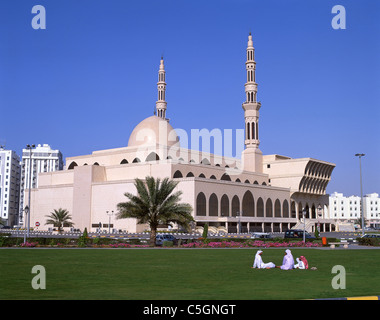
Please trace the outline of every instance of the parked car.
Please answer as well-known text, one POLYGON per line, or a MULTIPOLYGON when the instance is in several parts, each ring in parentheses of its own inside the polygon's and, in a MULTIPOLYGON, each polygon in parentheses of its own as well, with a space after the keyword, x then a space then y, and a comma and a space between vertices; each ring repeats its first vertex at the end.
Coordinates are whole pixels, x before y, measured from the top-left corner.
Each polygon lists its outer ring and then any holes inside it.
POLYGON ((269 233, 257 232, 252 232, 251 235, 251 239, 267 239, 271 238, 271 235, 269 233))
MULTIPOLYGON (((298 229, 290 229, 292 230, 287 230, 285 233, 284 238, 296 238, 303 239, 303 232, 305 231, 298 229)), ((305 239, 314 239, 316 238, 306 231, 305 232, 305 239)))
POLYGON ((360 237, 362 238, 380 238, 380 234, 366 234, 362 236, 360 237))
POLYGON ((156 236, 156 245, 161 246, 159 245, 163 245, 164 241, 172 241, 174 245, 177 245, 178 243, 178 239, 176 239, 173 235, 169 234, 159 234, 157 235, 156 236))

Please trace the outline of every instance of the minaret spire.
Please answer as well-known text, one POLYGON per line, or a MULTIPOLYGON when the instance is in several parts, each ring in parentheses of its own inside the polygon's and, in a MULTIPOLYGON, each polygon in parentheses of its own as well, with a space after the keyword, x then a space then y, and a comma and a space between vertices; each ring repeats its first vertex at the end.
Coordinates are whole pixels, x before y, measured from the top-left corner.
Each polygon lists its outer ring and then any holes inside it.
POLYGON ((158 81, 157 85, 158 91, 158 99, 156 103, 156 108, 157 116, 163 119, 166 119, 166 115, 167 103, 165 100, 165 94, 166 88, 165 75, 164 62, 163 57, 162 55, 160 62, 159 70, 158 75, 158 81))
POLYGON ((249 33, 246 54, 246 60, 245 64, 246 66, 247 80, 245 84, 246 101, 242 105, 244 111, 245 125, 245 149, 243 153, 243 158, 245 170, 257 172, 262 172, 262 153, 259 149, 259 111, 261 107, 261 103, 257 101, 257 86, 255 73, 256 69, 255 55, 254 57, 255 50, 253 46, 253 42, 251 33, 249 33))
POLYGON ((254 59, 254 50, 251 32, 248 37, 247 54, 246 64, 247 80, 245 84, 246 101, 243 104, 243 108, 245 112, 245 128, 246 132, 245 139, 245 146, 248 148, 253 147, 257 149, 260 143, 259 138, 258 122, 259 120, 259 110, 261 106, 261 102, 257 102, 257 85, 255 77, 256 63, 254 59))

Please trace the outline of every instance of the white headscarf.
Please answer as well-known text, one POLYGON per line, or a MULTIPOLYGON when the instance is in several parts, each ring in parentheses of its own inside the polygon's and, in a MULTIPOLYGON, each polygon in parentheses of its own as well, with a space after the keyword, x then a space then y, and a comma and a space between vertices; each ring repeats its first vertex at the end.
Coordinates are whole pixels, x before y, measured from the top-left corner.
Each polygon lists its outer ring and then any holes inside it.
POLYGON ((254 265, 253 263, 253 268, 261 268, 263 264, 263 263, 262 259, 260 255, 263 251, 262 250, 258 250, 255 256, 254 265))

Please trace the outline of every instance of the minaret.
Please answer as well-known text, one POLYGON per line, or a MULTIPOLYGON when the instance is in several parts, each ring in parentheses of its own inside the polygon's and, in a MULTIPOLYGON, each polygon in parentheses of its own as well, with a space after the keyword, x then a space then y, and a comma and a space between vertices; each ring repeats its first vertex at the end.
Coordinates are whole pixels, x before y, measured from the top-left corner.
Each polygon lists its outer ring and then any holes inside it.
POLYGON ((246 52, 247 56, 246 63, 247 81, 245 84, 246 101, 242 105, 244 111, 245 125, 245 149, 243 152, 243 158, 244 170, 258 172, 262 172, 262 153, 259 148, 260 141, 259 140, 259 110, 261 106, 261 102, 257 102, 257 86, 255 74, 256 67, 256 63, 254 59, 254 50, 251 32, 248 37, 248 43, 246 52))
POLYGON ((165 75, 164 62, 163 57, 161 57, 159 70, 158 77, 158 81, 157 85, 158 91, 158 99, 156 103, 156 108, 157 116, 163 119, 166 119, 166 115, 167 103, 165 100, 165 94, 166 88, 165 75))

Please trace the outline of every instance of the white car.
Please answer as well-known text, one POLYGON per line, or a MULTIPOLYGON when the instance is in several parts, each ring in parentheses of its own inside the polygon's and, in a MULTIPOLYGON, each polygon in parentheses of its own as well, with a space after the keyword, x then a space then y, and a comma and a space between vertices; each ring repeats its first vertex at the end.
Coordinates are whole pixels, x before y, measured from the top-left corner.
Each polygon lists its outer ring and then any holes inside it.
POLYGON ((266 239, 271 238, 271 235, 269 233, 259 232, 255 232, 251 233, 251 239, 266 239))

